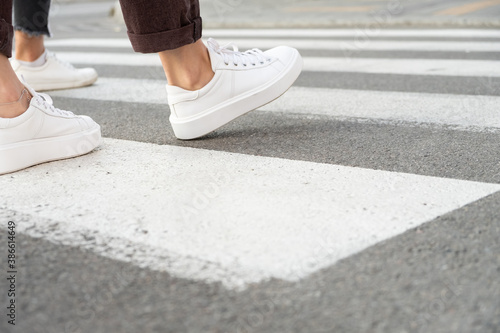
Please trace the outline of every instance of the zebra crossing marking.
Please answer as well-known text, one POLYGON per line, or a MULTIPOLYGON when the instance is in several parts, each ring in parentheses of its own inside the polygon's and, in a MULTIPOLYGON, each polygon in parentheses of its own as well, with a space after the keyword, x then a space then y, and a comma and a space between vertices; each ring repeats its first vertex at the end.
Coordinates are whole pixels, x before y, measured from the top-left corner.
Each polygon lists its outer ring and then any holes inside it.
MULTIPOLYGON (((459 76, 477 76, 500 77, 500 61, 486 60, 459 60, 437 59, 391 59, 377 58, 373 59, 367 58, 323 57, 304 57, 304 71, 331 72, 347 72, 368 73, 387 74, 420 75, 459 76)), ((58 57, 66 61, 77 64, 91 65, 144 66, 162 66, 156 55, 145 55, 98 52, 58 52, 58 57)))
MULTIPOLYGON (((81 246, 104 256, 159 270, 184 278, 221 282, 228 288, 244 288, 247 284, 274 278, 295 281, 367 248, 500 190, 500 185, 319 163, 247 155, 182 147, 164 146, 107 138, 101 149, 80 158, 41 165, 3 178, 0 193, 3 207, 35 216, 33 220, 19 227, 20 232, 64 244, 81 246)), ((401 120, 410 122, 452 125, 484 131, 500 127, 497 109, 500 97, 367 91, 294 87, 284 97, 260 110, 267 111, 294 112, 305 116, 318 114, 349 119, 401 120)), ((417 75, 437 75, 500 76, 497 61, 390 59, 352 59, 349 66, 344 58, 305 57, 305 69, 312 71, 357 71, 361 73, 401 73, 417 75)), ((113 101, 166 104, 165 81, 115 78, 102 78, 93 86, 76 90, 51 92, 52 96, 113 101)), ((500 44, 492 42, 375 41, 365 44, 364 49, 391 50, 464 51, 499 52, 500 44)), ((61 58, 78 64, 104 64, 140 67, 159 66, 158 56, 100 52, 57 52, 61 58)), ((265 48, 279 42, 310 49, 340 49, 346 41, 285 39, 292 36, 312 37, 303 32, 293 35, 283 29, 274 40, 243 39, 239 45, 265 48)), ((128 40, 122 39, 49 40, 47 46, 130 48, 128 40)), ((381 32, 380 36, 423 36, 414 31, 381 32)), ((438 31, 428 31, 422 35, 439 38, 438 31)), ((481 36, 498 37, 498 31, 491 31, 481 36)), ((325 31, 321 34, 341 34, 347 31, 325 31)), ((353 44, 346 51, 360 48, 353 44)), ((458 31, 453 37, 465 37, 458 31)), ((469 31, 469 37, 474 38, 475 32, 469 31)))
MULTIPOLYGON (((283 38, 277 39, 238 39, 216 38, 222 45, 226 43, 234 43, 240 47, 240 49, 257 47, 266 49, 274 47, 278 45, 288 45, 299 49, 322 50, 339 50, 346 51, 347 55, 351 51, 368 50, 403 51, 414 51, 418 50, 435 51, 491 52, 500 52, 500 42, 466 41, 410 41, 374 40, 369 39, 361 40, 318 40, 313 38, 305 39, 289 39, 283 38)), ((91 38, 89 39, 62 39, 47 41, 46 44, 48 47, 61 46, 85 47, 130 48, 130 43, 128 39, 120 38, 116 39, 110 38, 91 38)))
MULTIPOLYGON (((258 110, 262 111, 292 113, 311 115, 325 115, 338 118, 349 119, 353 118, 370 119, 377 121, 402 121, 410 123, 423 124, 452 125, 458 129, 476 131, 489 131, 500 128, 500 116, 497 109, 500 104, 500 96, 485 96, 442 94, 395 92, 299 87, 293 87, 281 97, 258 110)), ((165 81, 116 78, 100 78, 95 85, 81 89, 54 91, 50 93, 53 97, 61 97, 140 103, 164 104, 167 109, 168 99, 165 89, 165 81)))
POLYGON ((309 162, 246 155, 182 147, 165 146, 106 138, 100 150, 80 158, 40 165, 2 179, 0 194, 3 206, 44 219, 31 221, 19 226, 19 232, 61 243, 89 248, 101 255, 130 262, 148 268, 167 271, 174 276, 206 281, 219 281, 229 288, 243 288, 248 284, 274 278, 295 281, 379 242, 395 236, 499 190, 500 185, 309 162))

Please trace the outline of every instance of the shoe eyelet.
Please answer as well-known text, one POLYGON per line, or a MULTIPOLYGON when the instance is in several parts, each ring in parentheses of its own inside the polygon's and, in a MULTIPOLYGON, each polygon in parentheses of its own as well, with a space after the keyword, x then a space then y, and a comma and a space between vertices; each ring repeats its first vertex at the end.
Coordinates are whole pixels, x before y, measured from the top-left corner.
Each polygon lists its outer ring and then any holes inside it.
POLYGON ((229 63, 223 63, 227 66, 229 66, 229 63))

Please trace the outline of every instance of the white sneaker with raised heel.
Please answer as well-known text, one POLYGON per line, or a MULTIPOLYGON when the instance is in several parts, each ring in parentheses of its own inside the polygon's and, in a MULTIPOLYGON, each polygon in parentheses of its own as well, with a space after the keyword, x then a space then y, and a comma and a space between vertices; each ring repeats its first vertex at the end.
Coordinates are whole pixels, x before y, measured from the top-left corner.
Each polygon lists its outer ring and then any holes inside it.
POLYGON ((177 138, 186 140, 193 139, 206 135, 236 118, 250 111, 260 107, 272 101, 285 93, 298 77, 302 69, 302 58, 296 49, 284 46, 280 46, 264 52, 256 48, 242 53, 232 44, 221 47, 214 39, 209 39, 207 43, 214 77, 207 85, 199 90, 193 91, 186 90, 175 86, 167 85, 168 99, 171 113, 170 120, 172 127, 177 138), (227 48, 233 45, 233 51, 227 48))
POLYGON ((11 60, 11 64, 16 74, 31 86, 34 90, 39 91, 66 89, 82 87, 93 84, 97 80, 98 76, 97 72, 92 68, 76 68, 71 64, 58 58, 55 54, 47 50, 46 55, 45 64, 41 66, 33 67, 26 66, 14 59, 11 60))
POLYGON ((58 109, 53 106, 50 97, 44 94, 39 94, 30 88, 26 87, 33 97, 30 102, 29 108, 20 116, 13 118, 0 118, 0 175, 20 170, 35 165, 46 162, 74 157, 88 153, 98 146, 101 141, 101 135, 100 126, 87 116, 76 116, 71 112, 58 109))

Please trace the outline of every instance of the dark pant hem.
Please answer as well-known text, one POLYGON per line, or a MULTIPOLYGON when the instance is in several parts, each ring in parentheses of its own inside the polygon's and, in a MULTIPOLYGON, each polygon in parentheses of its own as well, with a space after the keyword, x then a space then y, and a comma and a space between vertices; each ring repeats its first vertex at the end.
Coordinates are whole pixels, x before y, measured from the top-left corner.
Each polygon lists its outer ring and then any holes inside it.
POLYGON ((26 34, 31 37, 36 37, 44 35, 44 36, 51 37, 51 34, 48 28, 40 31, 33 31, 25 27, 17 25, 14 25, 14 31, 20 31, 26 34))
POLYGON ((134 34, 128 31, 128 35, 134 51, 142 53, 156 53, 181 47, 195 42, 201 38, 202 34, 202 21, 201 17, 197 17, 191 24, 177 29, 147 34, 134 34))

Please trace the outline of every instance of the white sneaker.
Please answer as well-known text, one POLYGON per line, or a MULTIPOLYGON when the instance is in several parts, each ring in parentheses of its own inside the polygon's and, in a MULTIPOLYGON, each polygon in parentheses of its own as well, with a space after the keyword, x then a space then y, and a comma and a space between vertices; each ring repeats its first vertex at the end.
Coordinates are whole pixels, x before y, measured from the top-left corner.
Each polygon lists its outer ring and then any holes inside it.
POLYGON ((15 59, 11 59, 11 65, 18 76, 23 78, 34 90, 39 91, 75 88, 91 85, 97 80, 98 76, 97 72, 92 68, 87 68, 77 69, 69 63, 57 58, 55 54, 47 50, 46 55, 46 61, 44 65, 36 67, 25 66, 15 59))
POLYGON ((244 52, 238 52, 234 45, 231 51, 226 47, 221 47, 214 39, 209 39, 207 45, 211 61, 212 68, 215 74, 212 80, 204 87, 196 91, 189 91, 175 86, 167 85, 167 93, 171 112, 170 121, 177 139, 193 139, 209 133, 245 113, 267 104, 285 93, 297 78, 302 70, 302 60, 298 50, 289 47, 281 46, 264 52, 254 49, 244 52))
POLYGON ((83 155, 91 151, 99 145, 101 140, 100 126, 87 116, 77 116, 70 112, 58 109, 53 106, 50 97, 44 94, 39 94, 27 87, 33 97, 26 112, 15 118, 0 118, 0 175, 20 170, 41 163, 83 155))

